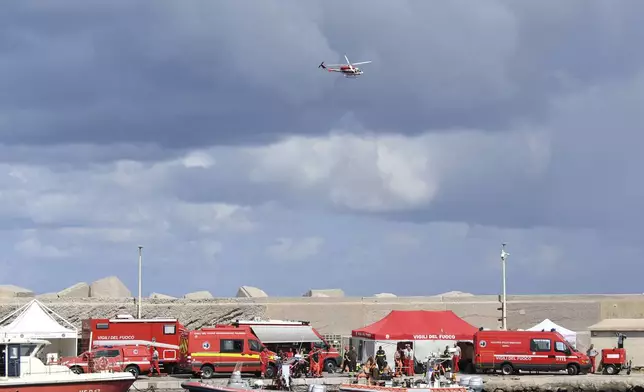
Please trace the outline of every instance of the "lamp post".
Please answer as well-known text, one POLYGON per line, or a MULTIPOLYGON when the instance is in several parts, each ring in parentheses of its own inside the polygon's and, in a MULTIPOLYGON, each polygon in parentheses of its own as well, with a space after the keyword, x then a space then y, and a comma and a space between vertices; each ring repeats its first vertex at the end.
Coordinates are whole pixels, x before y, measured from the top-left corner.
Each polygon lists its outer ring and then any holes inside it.
POLYGON ((506 243, 503 242, 501 252, 502 276, 502 330, 507 330, 507 308, 506 287, 506 259, 510 254, 507 252, 505 250, 506 243))
POLYGON ((138 290, 137 313, 137 319, 141 319, 142 314, 141 310, 142 304, 142 251, 143 246, 138 246, 138 290))

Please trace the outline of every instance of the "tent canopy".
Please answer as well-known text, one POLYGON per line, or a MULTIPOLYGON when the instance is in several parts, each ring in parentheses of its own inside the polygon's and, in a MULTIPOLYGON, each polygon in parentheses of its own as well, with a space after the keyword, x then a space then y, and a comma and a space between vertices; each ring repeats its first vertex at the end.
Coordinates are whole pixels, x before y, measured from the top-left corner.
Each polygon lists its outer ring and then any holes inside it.
POLYGON ((35 299, 3 319, 2 322, 6 321, 17 314, 14 320, 6 326, 0 327, 0 332, 8 337, 26 337, 49 338, 62 338, 77 339, 77 329, 70 323, 49 309, 37 300, 35 299), (54 317, 58 317, 66 326, 60 324, 54 317))
POLYGON ((555 323, 549 319, 545 319, 540 323, 528 329, 528 331, 549 331, 553 329, 564 337, 564 339, 570 343, 574 347, 576 347, 577 333, 566 328, 560 326, 555 323))
POLYGON ((352 331, 352 336, 376 340, 472 340, 475 333, 478 329, 465 321, 451 311, 426 311, 422 310, 412 311, 404 311, 394 310, 382 319, 363 328, 352 331))
POLYGON ((263 343, 273 343, 290 342, 294 343, 305 342, 321 342, 321 339, 316 335, 311 326, 299 325, 290 326, 278 325, 253 325, 252 330, 263 343))
POLYGON ((558 332, 565 337, 576 336, 576 332, 570 330, 558 325, 549 319, 546 319, 538 324, 526 330, 529 331, 543 331, 541 330, 549 331, 554 329, 558 332))

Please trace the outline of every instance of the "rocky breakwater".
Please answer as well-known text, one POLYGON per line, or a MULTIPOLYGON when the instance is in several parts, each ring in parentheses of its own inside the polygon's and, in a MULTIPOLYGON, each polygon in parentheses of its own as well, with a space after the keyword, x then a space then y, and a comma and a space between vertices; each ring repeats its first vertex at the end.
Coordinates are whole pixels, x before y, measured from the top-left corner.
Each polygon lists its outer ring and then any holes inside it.
POLYGON ((510 376, 482 376, 484 381, 484 391, 489 392, 575 392, 579 391, 588 392, 644 392, 644 374, 633 374, 629 376, 623 375, 615 375, 611 376, 599 374, 571 376, 558 374, 556 375, 532 375, 510 376))
MULTIPOLYGON (((0 286, 0 315, 7 316, 35 298, 57 314, 76 326, 80 331, 82 319, 91 318, 111 318, 121 314, 137 315, 137 300, 122 282, 115 277, 108 277, 89 284, 81 282, 59 292, 36 295, 30 290, 14 286, 0 286)), ((237 319, 246 319, 258 316, 265 317, 265 305, 256 304, 244 298, 215 298, 208 292, 187 293, 183 298, 175 298, 161 294, 154 294, 149 298, 144 298, 142 302, 142 318, 178 318, 188 329, 195 329, 220 323, 229 323, 237 319)))

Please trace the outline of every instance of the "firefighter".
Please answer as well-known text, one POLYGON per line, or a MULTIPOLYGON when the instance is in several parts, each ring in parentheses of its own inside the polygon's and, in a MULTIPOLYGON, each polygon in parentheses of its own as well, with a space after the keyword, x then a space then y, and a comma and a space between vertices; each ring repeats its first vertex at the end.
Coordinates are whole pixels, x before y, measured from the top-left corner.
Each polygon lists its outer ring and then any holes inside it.
POLYGON ((404 352, 404 365, 406 368, 406 375, 410 376, 414 376, 415 372, 414 371, 414 353, 409 343, 407 343, 404 352))
POLYGON ((383 346, 379 346, 379 348, 376 353, 376 363, 380 372, 383 368, 386 361, 386 356, 385 352, 382 347, 383 346))
POLYGON ((316 378, 322 376, 321 372, 320 355, 320 350, 317 348, 313 348, 310 353, 309 355, 311 376, 316 378))
POLYGON ((349 366, 350 376, 353 376, 357 369, 357 358, 358 356, 354 346, 350 346, 349 355, 348 354, 349 360, 349 366))
POLYGON ((265 373, 268 368, 269 356, 269 352, 267 348, 263 347, 261 352, 260 353, 259 358, 260 356, 260 363, 261 377, 263 378, 265 377, 265 373))
POLYGON ((340 373, 342 374, 345 372, 345 368, 348 371, 350 371, 350 363, 349 352, 349 348, 347 345, 344 349, 344 351, 342 365, 340 373))
POLYGON ((594 349, 594 344, 591 344, 588 350, 587 351, 587 355, 589 358, 591 365, 591 374, 595 373, 596 371, 596 357, 598 354, 597 350, 594 349))
POLYGON ((452 368, 454 373, 458 373, 459 371, 459 361, 461 357, 461 349, 459 345, 455 343, 454 346, 455 351, 453 356, 452 359, 453 365, 452 363, 452 368))
POLYGON ((150 366, 151 364, 150 371, 148 375, 148 376, 152 377, 155 370, 157 374, 159 377, 161 374, 159 366, 159 355, 158 351, 155 347, 151 347, 150 352, 150 366))

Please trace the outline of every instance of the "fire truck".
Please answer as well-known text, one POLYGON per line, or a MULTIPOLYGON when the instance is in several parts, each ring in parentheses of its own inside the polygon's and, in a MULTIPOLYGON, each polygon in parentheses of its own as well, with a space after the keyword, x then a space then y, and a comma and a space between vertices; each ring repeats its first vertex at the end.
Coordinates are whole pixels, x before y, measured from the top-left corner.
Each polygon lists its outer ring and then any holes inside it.
POLYGON ((305 348, 307 352, 315 348, 321 349, 321 356, 320 360, 324 365, 323 369, 330 373, 334 372, 341 366, 342 358, 338 350, 327 342, 316 329, 311 326, 309 321, 266 320, 256 319, 250 320, 237 320, 231 324, 234 326, 250 326, 253 332, 268 349, 278 353, 280 350, 287 351, 291 349, 305 348))
POLYGON ((189 332, 177 319, 136 319, 130 315, 119 315, 112 319, 87 319, 82 321, 81 340, 80 348, 81 352, 90 352, 94 347, 135 345, 149 347, 156 347, 159 353, 159 364, 163 371, 170 374, 186 371, 190 369, 187 352, 189 332))

